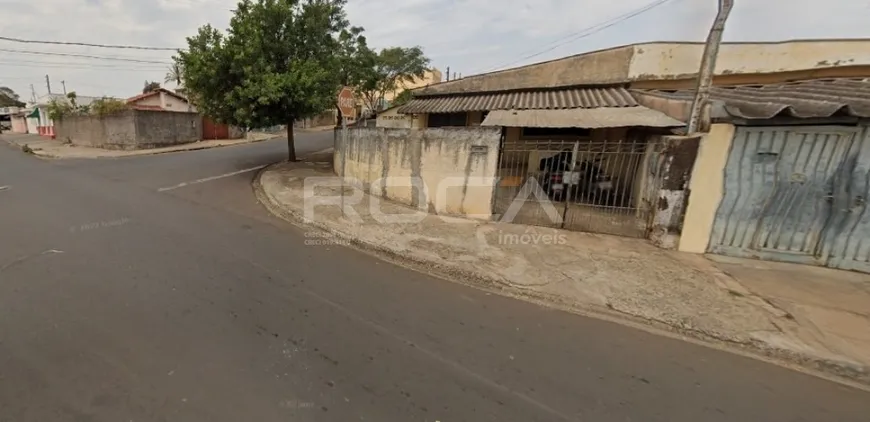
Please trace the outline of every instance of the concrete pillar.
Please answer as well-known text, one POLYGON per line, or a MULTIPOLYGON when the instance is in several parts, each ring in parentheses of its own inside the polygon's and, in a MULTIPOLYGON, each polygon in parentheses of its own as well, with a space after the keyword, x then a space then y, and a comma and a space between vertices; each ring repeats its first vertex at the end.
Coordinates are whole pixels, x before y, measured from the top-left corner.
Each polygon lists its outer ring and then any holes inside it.
POLYGON ((659 185, 658 196, 654 204, 653 226, 650 238, 654 245, 667 249, 676 249, 678 245, 688 196, 688 185, 697 155, 700 140, 700 136, 665 136, 661 138, 659 168, 657 172, 659 185))

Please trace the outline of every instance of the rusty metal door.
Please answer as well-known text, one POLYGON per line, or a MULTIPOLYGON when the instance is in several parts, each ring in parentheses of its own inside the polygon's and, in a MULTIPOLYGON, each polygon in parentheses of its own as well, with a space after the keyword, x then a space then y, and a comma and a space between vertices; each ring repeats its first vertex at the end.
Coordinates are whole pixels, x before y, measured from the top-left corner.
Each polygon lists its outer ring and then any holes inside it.
POLYGON ((852 175, 860 145, 859 129, 854 127, 827 126, 823 127, 739 127, 735 134, 725 173, 725 191, 716 216, 709 246, 710 252, 735 256, 820 265, 827 265, 833 251, 832 245, 843 236, 843 225, 835 223, 844 220, 841 208, 849 199, 852 175))

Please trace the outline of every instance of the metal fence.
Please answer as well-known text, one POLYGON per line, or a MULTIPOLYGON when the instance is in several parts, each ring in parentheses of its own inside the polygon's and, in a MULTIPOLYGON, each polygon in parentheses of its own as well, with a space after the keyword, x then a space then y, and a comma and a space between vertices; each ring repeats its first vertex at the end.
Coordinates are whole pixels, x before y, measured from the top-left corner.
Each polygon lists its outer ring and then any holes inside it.
POLYGON ((645 140, 632 138, 616 140, 524 140, 503 143, 499 160, 498 181, 493 201, 493 211, 505 220, 517 223, 562 228, 571 230, 602 233, 633 237, 647 237, 651 223, 651 212, 648 199, 653 196, 655 179, 650 171, 653 154, 645 140))

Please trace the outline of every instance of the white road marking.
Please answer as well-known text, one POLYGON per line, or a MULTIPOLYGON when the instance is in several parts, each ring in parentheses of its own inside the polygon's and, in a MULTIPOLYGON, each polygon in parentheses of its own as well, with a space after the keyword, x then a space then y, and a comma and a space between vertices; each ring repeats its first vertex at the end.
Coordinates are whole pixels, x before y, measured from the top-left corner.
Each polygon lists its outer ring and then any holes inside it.
POLYGON ((253 171, 260 170, 268 165, 261 165, 258 166, 233 172, 220 175, 203 178, 192 181, 179 183, 179 184, 172 186, 160 188, 156 191, 163 192, 180 188, 187 186, 211 181, 219 179, 233 176, 253 171))
POLYGON ((11 187, 7 185, 4 186, 0 186, 0 191, 7 190, 11 187))

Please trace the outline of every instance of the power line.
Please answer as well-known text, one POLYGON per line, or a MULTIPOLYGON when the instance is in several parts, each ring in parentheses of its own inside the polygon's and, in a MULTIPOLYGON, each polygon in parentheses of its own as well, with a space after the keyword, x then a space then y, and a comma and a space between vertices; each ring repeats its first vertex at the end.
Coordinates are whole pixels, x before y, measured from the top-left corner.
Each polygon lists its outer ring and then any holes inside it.
POLYGON ((0 40, 14 42, 18 43, 39 44, 66 45, 75 46, 81 46, 102 48, 121 49, 149 50, 158 51, 176 51, 181 48, 159 47, 138 46, 130 45, 119 45, 97 44, 74 42, 51 41, 39 40, 32 40, 6 37, 0 36, 0 40))
POLYGON ((53 67, 70 67, 92 69, 90 68, 97 69, 101 68, 110 69, 124 68, 141 69, 166 70, 166 67, 161 65, 146 65, 130 67, 134 65, 114 64, 93 63, 73 62, 43 61, 25 60, 13 60, 15 61, 1 62, 0 63, 15 64, 26 64, 43 65, 53 67))
POLYGON ((624 21, 672 1, 673 0, 657 0, 640 8, 587 28, 586 28, 554 41, 548 44, 558 43, 549 48, 507 63, 489 68, 479 73, 486 73, 494 70, 503 68, 541 55, 556 49, 557 48, 575 41, 579 39, 584 38, 611 27, 624 21))
POLYGON ((166 71, 162 68, 137 68, 115 67, 97 67, 85 65, 78 66, 76 65, 47 65, 37 62, 37 64, 17 63, 0 62, 0 67, 10 66, 14 67, 35 68, 50 68, 74 70, 87 70, 102 69, 116 71, 131 71, 148 72, 152 73, 166 71))
POLYGON ((74 57, 107 60, 141 63, 154 63, 158 64, 171 65, 171 62, 148 60, 143 60, 115 57, 97 56, 66 53, 44 52, 25 50, 4 49, 0 49, 0 51, 24 54, 42 55, 57 56, 74 57))

